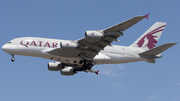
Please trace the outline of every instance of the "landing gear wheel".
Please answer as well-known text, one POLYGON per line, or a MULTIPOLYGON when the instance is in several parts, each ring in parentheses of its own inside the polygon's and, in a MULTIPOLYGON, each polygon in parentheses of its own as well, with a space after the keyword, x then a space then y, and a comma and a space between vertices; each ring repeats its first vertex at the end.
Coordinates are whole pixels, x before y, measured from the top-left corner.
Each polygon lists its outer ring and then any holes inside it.
POLYGON ((12 63, 13 62, 15 61, 14 54, 10 54, 12 58, 11 59, 12 63))
POLYGON ((13 58, 10 60, 13 62, 16 60, 13 58))
POLYGON ((82 64, 83 62, 83 60, 80 60, 79 63, 82 64))
POLYGON ((84 59, 83 63, 84 61, 84 65, 85 63, 86 65, 87 59, 84 59))
POLYGON ((83 59, 85 60, 80 60, 79 63, 82 64, 82 63, 86 64, 87 60, 88 59, 83 59))

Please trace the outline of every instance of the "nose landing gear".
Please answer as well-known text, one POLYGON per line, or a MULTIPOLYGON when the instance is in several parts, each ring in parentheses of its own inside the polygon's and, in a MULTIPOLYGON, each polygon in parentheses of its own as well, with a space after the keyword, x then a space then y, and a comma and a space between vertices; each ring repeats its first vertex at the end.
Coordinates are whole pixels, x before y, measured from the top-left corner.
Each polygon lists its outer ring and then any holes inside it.
POLYGON ((9 54, 12 56, 11 61, 14 62, 15 61, 14 54, 9 54))
POLYGON ((13 62, 16 60, 13 58, 10 60, 13 62))

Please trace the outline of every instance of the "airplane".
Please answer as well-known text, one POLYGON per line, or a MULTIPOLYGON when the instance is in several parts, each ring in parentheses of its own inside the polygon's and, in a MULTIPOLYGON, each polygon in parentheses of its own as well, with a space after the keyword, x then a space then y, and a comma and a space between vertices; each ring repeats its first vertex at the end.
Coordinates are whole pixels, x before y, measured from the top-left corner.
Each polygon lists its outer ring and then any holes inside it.
POLYGON ((14 55, 19 55, 36 57, 40 57, 52 60, 57 62, 48 62, 48 70, 53 71, 60 71, 61 75, 70 76, 75 74, 80 71, 96 73, 98 75, 99 70, 95 72, 95 70, 91 68, 95 65, 106 64, 117 64, 133 62, 141 61, 145 61, 151 63, 155 63, 155 58, 161 58, 162 56, 160 53, 178 43, 167 43, 161 46, 155 47, 166 25, 166 22, 157 22, 153 25, 133 43, 129 46, 124 46, 112 45, 111 42, 115 41, 119 42, 118 38, 124 35, 123 31, 129 28, 143 19, 148 17, 149 14, 142 16, 136 16, 130 19, 118 24, 108 28, 101 30, 85 31, 85 37, 74 41, 70 40, 64 40, 44 38, 34 37, 24 37, 16 38, 3 45, 2 48, 3 51, 8 53, 12 56, 11 61, 14 62, 14 55))

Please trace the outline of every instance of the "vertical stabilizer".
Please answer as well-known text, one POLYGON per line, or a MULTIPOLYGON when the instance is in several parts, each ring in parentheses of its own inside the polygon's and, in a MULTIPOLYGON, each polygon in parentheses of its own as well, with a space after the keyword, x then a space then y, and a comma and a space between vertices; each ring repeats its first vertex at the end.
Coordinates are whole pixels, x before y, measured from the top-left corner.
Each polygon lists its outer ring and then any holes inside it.
POLYGON ((164 29, 166 25, 166 23, 164 22, 157 22, 153 25, 142 35, 130 46, 133 47, 137 47, 141 48, 145 50, 147 50, 151 49, 155 47, 164 29))

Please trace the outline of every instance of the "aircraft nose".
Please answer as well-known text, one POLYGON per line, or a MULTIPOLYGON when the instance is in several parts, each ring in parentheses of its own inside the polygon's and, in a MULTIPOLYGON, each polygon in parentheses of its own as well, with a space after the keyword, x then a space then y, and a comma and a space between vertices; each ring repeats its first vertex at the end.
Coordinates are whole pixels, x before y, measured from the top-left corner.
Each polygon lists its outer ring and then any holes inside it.
POLYGON ((9 49, 10 48, 8 44, 7 46, 6 44, 2 46, 2 50, 5 52, 7 52, 9 49))

